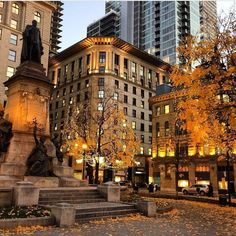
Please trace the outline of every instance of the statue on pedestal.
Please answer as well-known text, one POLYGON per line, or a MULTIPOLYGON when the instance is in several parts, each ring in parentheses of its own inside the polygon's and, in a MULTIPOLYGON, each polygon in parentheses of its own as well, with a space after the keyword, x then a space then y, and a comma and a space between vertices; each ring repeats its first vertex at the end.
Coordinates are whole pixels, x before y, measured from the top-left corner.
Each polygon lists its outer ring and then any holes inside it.
POLYGON ((8 152, 7 151, 8 147, 10 143, 10 139, 13 137, 12 128, 12 123, 3 118, 4 114, 4 111, 2 110, 0 110, 0 153, 8 152))
POLYGON ((52 157, 49 157, 47 154, 47 149, 45 145, 46 138, 45 136, 41 136, 39 140, 38 139, 36 133, 38 128, 37 127, 37 123, 35 119, 34 121, 34 125, 35 123, 34 130, 34 138, 36 146, 30 155, 27 160, 27 170, 25 175, 32 176, 47 176, 45 177, 51 176, 55 176, 53 172, 52 161, 52 157))
POLYGON ((54 145, 56 149, 56 156, 57 158, 59 163, 62 164, 63 162, 63 157, 64 155, 61 150, 61 140, 58 140, 58 136, 60 135, 56 134, 55 134, 53 139, 51 139, 51 140, 54 145))
POLYGON ((43 48, 41 38, 40 31, 37 27, 37 22, 38 21, 34 20, 32 21, 32 25, 27 25, 23 33, 23 42, 21 56, 21 63, 25 62, 26 61, 33 61, 39 63, 41 63, 41 57, 43 54, 43 48))

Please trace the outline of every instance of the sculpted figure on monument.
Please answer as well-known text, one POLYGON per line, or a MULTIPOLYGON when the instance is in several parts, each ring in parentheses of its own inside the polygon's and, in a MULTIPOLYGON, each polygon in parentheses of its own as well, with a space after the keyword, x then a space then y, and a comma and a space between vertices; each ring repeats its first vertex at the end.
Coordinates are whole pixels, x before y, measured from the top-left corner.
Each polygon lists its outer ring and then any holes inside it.
POLYGON ((32 21, 32 25, 27 25, 23 33, 23 42, 21 56, 21 63, 23 63, 25 61, 33 61, 39 63, 41 63, 41 57, 43 54, 43 48, 41 38, 40 31, 37 27, 37 22, 38 21, 34 20, 32 21))
POLYGON ((61 149, 61 140, 58 140, 59 135, 57 134, 55 134, 53 139, 50 140, 53 142, 53 143, 56 149, 56 156, 58 160, 58 161, 61 165, 63 162, 63 156, 64 156, 60 149, 61 149))
POLYGON ((47 154, 47 149, 45 145, 46 138, 45 136, 41 136, 39 140, 38 139, 36 134, 37 130, 37 124, 35 121, 34 132, 34 138, 36 146, 28 158, 27 163, 27 170, 25 175, 34 176, 55 176, 53 172, 52 163, 52 157, 49 157, 47 154))
POLYGON ((0 153, 5 152, 7 152, 8 147, 10 143, 10 139, 11 139, 13 135, 12 130, 12 123, 3 118, 4 114, 4 111, 2 110, 0 110, 0 153))

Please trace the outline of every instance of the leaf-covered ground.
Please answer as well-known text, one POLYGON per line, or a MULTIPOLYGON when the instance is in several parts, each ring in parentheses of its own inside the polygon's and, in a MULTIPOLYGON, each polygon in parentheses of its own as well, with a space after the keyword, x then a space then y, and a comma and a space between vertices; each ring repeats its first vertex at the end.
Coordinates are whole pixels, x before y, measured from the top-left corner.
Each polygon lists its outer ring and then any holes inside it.
POLYGON ((188 235, 194 236, 198 235, 205 236, 231 236, 235 235, 236 229, 236 208, 222 207, 217 205, 179 200, 179 201, 163 199, 156 199, 156 200, 164 203, 168 202, 174 205, 175 209, 170 212, 158 215, 156 218, 149 218, 139 215, 134 215, 127 217, 116 219, 110 219, 102 221, 97 221, 89 223, 78 225, 72 228, 45 228, 41 227, 27 228, 20 227, 13 232, 7 231, 0 233, 5 236, 12 235, 17 236, 24 235, 47 236, 127 236, 145 235, 150 236, 179 236, 188 235))

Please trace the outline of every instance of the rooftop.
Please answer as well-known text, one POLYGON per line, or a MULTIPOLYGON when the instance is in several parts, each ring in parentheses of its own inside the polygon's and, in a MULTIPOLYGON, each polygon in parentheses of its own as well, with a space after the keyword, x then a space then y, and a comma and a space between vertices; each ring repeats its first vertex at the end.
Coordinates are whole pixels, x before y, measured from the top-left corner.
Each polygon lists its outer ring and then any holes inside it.
POLYGON ((50 59, 49 63, 49 67, 55 65, 72 56, 78 53, 95 45, 111 45, 126 52, 143 60, 150 64, 151 64, 160 68, 164 70, 166 70, 170 69, 171 65, 154 56, 151 55, 146 52, 141 50, 129 43, 119 38, 112 36, 92 36, 84 39, 76 43, 59 53, 55 56, 50 59))

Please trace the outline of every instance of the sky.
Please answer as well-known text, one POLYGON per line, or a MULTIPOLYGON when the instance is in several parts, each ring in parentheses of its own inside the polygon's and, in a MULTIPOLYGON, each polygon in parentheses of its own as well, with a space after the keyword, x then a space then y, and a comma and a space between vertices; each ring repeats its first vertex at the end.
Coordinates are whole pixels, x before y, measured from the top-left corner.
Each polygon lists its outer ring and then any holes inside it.
MULTIPOLYGON (((88 0, 80 1, 64 1, 63 22, 61 44, 62 50, 81 40, 86 37, 87 31, 87 26, 97 20, 105 14, 105 0, 100 0, 94 1, 88 0)), ((219 14, 223 10, 227 13, 231 7, 236 5, 236 0, 217 0, 217 9, 219 14)))

